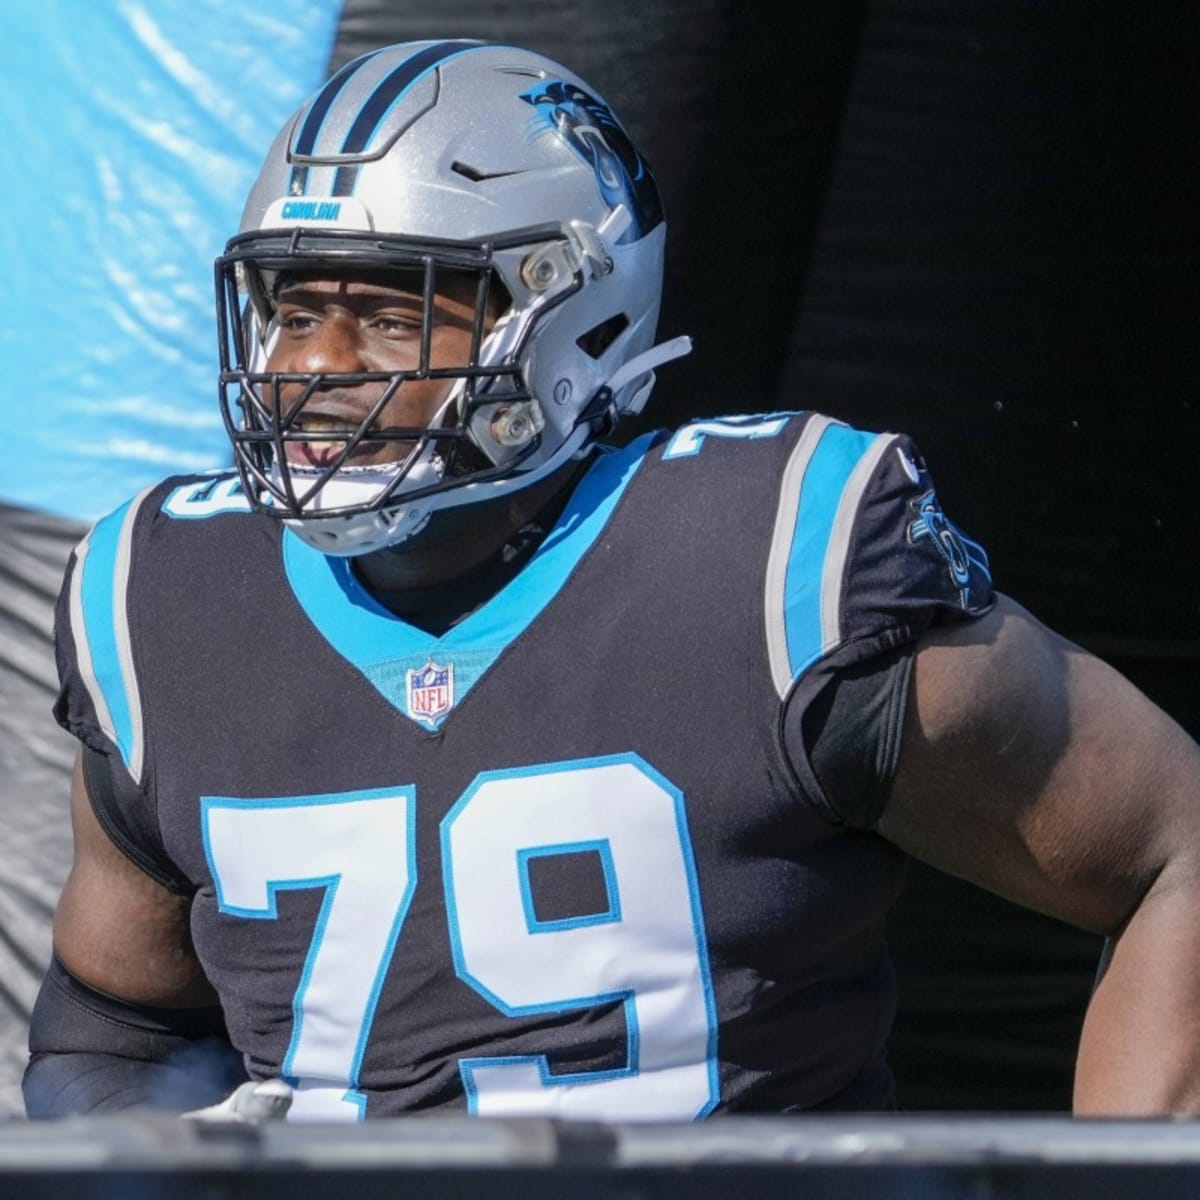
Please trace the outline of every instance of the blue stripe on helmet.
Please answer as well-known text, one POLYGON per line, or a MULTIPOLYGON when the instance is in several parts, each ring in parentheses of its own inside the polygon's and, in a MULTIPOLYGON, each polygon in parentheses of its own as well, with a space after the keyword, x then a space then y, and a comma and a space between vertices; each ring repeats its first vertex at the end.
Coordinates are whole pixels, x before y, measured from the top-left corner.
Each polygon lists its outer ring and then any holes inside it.
POLYGON ((297 155, 311 155, 324 120, 334 101, 350 78, 355 73, 380 51, 376 50, 360 56, 341 68, 326 84, 313 102, 299 134, 293 146, 293 153, 297 155))
MULTIPOLYGON (((360 56, 344 66, 327 82, 311 105, 298 135, 291 149, 292 155, 311 155, 328 111, 350 78, 363 66, 380 51, 376 50, 360 56)), ((299 165, 293 166, 288 191, 289 195, 303 194, 307 186, 308 166, 299 165)))
MULTIPOLYGON (((398 100, 427 73, 450 58, 470 50, 486 48, 488 44, 469 40, 453 40, 433 44, 411 56, 384 78, 363 106, 346 135, 340 153, 346 155, 357 155, 363 152, 386 115, 398 100)), ((357 166, 344 166, 338 169, 331 193, 336 196, 352 195, 357 175, 357 166)))

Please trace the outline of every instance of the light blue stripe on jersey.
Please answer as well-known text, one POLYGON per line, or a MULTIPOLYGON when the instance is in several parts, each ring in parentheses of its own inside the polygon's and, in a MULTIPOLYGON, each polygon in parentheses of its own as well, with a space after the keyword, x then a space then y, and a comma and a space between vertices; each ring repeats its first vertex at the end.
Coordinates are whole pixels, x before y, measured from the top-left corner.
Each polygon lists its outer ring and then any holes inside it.
POLYGON ((786 562, 769 565, 767 602, 768 644, 772 652, 772 673, 781 698, 794 679, 840 639, 840 595, 854 517, 873 468, 893 438, 859 431, 827 419, 814 417, 798 443, 784 483, 772 555, 775 560, 786 546, 786 562), (782 618, 782 638, 774 621, 782 618), (771 593, 782 585, 782 596, 771 593))
MULTIPOLYGON (((431 658, 443 667, 448 661, 454 665, 455 705, 460 701, 514 640, 524 632, 553 599, 602 532, 624 492, 643 461, 653 435, 648 433, 620 451, 605 450, 574 492, 558 522, 526 566, 502 591, 439 638, 404 622, 373 599, 353 575, 349 559, 324 556, 288 530, 283 539, 284 568, 294 595, 320 633, 337 653, 357 668, 396 709, 407 716, 407 671, 422 668, 431 658)), ((436 728, 445 718, 421 722, 436 728)))
POLYGON ((97 523, 79 548, 71 599, 71 620, 79 669, 93 701, 100 729, 114 742, 133 778, 140 777, 142 762, 142 724, 139 693, 133 665, 127 607, 131 531, 146 490, 97 523))

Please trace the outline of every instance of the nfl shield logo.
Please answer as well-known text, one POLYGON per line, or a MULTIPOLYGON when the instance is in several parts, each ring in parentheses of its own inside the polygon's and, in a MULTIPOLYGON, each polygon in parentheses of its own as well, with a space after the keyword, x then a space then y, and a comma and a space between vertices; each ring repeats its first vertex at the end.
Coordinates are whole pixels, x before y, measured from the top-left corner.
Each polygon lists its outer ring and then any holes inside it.
POLYGON ((453 662, 443 666, 435 663, 431 657, 422 668, 407 670, 407 683, 408 712, 411 718, 430 725, 436 724, 437 720, 449 712, 454 703, 454 671, 453 662))

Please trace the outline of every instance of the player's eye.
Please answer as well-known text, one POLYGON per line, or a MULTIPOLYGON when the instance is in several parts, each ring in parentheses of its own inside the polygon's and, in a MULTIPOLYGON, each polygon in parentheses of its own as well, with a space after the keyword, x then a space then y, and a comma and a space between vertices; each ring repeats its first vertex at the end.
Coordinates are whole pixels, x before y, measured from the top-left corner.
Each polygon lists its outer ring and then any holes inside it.
POLYGON ((300 333, 309 331, 317 325, 318 321, 316 315, 306 310, 298 309, 287 312, 281 312, 279 319, 280 328, 291 333, 300 333))
POLYGON ((383 336, 391 338, 405 338, 420 334, 422 323, 419 315, 407 313, 387 312, 373 315, 368 322, 369 329, 383 336))

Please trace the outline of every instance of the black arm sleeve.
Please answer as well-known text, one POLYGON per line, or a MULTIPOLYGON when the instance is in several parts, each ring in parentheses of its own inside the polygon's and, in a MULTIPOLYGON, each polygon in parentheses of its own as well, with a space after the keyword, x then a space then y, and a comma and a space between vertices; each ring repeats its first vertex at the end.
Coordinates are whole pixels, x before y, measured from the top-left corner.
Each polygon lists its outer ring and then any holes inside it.
POLYGON ((35 1004, 29 1031, 30 1060, 22 1081, 26 1110, 32 1119, 137 1108, 177 1112, 216 1103, 248 1078, 242 1059, 229 1044, 220 1007, 172 1009, 131 1004, 101 992, 75 978, 54 957, 35 1004))
POLYGON ((884 652, 834 674, 806 708, 790 705, 785 716, 785 737, 789 745, 804 747, 831 814, 839 821, 856 828, 872 828, 883 811, 898 762, 913 665, 914 644, 907 644, 884 652))

